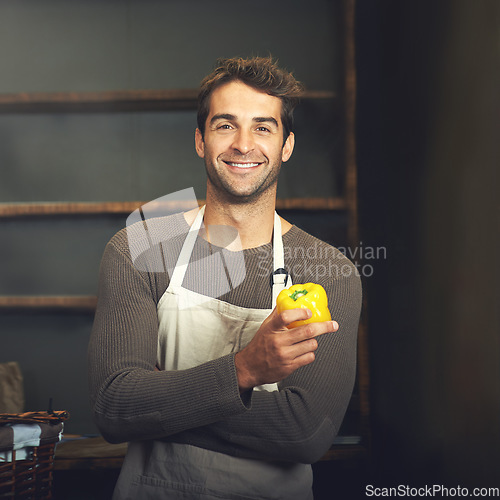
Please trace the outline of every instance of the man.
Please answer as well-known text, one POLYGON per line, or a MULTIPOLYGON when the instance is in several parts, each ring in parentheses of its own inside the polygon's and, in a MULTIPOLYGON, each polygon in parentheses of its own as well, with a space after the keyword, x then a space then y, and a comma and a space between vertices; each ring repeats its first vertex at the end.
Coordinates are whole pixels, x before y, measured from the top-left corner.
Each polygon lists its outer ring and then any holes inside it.
POLYGON ((332 445, 349 401, 355 377, 356 336, 361 304, 361 286, 353 265, 339 252, 279 217, 275 212, 278 172, 293 152, 292 111, 301 87, 292 75, 278 68, 269 58, 220 60, 218 68, 202 82, 195 142, 197 154, 204 159, 207 175, 206 205, 199 209, 154 220, 155 232, 164 235, 162 243, 151 249, 147 237, 130 238, 131 232, 121 231, 106 246, 100 272, 99 299, 89 350, 90 383, 93 412, 103 436, 111 442, 129 441, 129 448, 113 498, 223 499, 312 499, 312 464, 332 445), (309 309, 294 309, 278 314, 274 308, 278 291, 294 283, 317 282, 326 289, 333 320, 287 329, 287 324, 310 317, 309 309), (226 234, 217 240, 221 227, 237 234, 229 239, 226 234), (236 285, 220 293, 229 276, 236 285), (162 273, 152 263, 160 259, 165 265, 162 273), (131 255, 140 255, 140 267, 131 255))

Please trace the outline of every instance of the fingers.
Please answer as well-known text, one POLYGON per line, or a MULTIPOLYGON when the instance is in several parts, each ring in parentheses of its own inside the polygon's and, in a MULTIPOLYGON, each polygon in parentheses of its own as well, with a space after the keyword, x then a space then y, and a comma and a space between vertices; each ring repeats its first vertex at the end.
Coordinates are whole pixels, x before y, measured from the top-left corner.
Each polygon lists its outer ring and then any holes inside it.
POLYGON ((247 346, 234 356, 240 392, 254 386, 282 380, 299 368, 313 362, 315 358, 315 352, 318 347, 317 336, 337 331, 339 327, 335 321, 315 322, 293 328, 286 328, 291 322, 309 319, 313 315, 309 309, 296 308, 278 314, 276 309, 266 318, 253 338, 247 346))
POLYGON ((296 357, 294 361, 296 368, 297 369, 303 366, 305 366, 311 363, 315 360, 315 356, 314 352, 310 351, 296 357))
POLYGON ((314 351, 318 348, 318 342, 316 337, 337 331, 339 327, 337 322, 333 321, 312 323, 294 328, 287 331, 287 335, 283 335, 281 339, 286 339, 289 343, 287 349, 287 354, 292 360, 295 369, 313 362, 315 359, 314 351))
POLYGON ((271 324, 269 325, 275 333, 282 332, 286 333, 290 340, 294 342, 299 342, 306 339, 311 338, 328 333, 336 332, 340 325, 335 321, 315 322, 293 328, 286 328, 292 323, 296 321, 301 321, 309 319, 312 315, 311 310, 304 308, 298 308, 286 310, 279 314, 275 308, 269 318, 271 324))
POLYGON ((283 320, 287 327, 291 323, 297 321, 307 320, 307 319, 311 318, 312 314, 311 310, 306 308, 296 308, 294 309, 290 309, 283 312, 282 315, 283 320))
POLYGON ((296 362, 301 359, 299 358, 310 359, 309 363, 314 360, 314 352, 318 347, 318 343, 316 339, 312 338, 293 344, 288 348, 288 355, 296 362), (305 356, 309 354, 313 356, 305 356))
MULTIPOLYGON (((311 318, 312 314, 311 310, 306 308, 299 308, 289 309, 284 311, 279 315, 275 307, 271 316, 274 320, 275 325, 278 327, 287 327, 292 323, 299 321, 303 321, 307 320, 311 318)), ((338 323, 334 321, 325 322, 330 324, 328 332, 332 332, 338 330, 338 323)))
POLYGON ((303 341, 307 339, 311 339, 324 334, 329 333, 336 332, 339 327, 338 323, 335 321, 326 321, 324 322, 317 322, 311 323, 293 328, 288 331, 291 339, 295 342, 299 342, 303 341))
POLYGON ((279 328, 287 327, 291 323, 295 321, 302 321, 311 318, 312 313, 309 309, 305 308, 296 308, 292 309, 286 310, 279 314, 277 313, 276 309, 274 310, 276 326, 279 328))
MULTIPOLYGON (((314 361, 315 357, 314 352, 318 347, 318 343, 316 337, 337 331, 340 325, 335 321, 327 321, 323 322, 315 322, 289 329, 285 327, 282 334, 278 335, 277 339, 284 349, 283 355, 293 362, 294 369, 310 363, 314 361)), ((296 314, 297 309, 288 311, 284 311, 281 316, 284 324, 288 324, 288 320, 295 321, 300 314, 296 314)), ((304 315, 302 312, 302 319, 304 315)))

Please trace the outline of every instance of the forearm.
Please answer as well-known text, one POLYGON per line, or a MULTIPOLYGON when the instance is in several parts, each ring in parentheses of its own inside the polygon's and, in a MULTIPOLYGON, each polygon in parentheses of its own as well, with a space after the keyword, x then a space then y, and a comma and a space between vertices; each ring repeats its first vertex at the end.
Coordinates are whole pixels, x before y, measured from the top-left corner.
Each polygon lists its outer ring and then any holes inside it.
POLYGON ((157 357, 158 335, 158 319, 153 289, 154 277, 137 271, 128 258, 113 245, 108 245, 101 265, 97 308, 88 351, 91 404, 95 420, 104 437, 113 442, 148 439, 158 439, 195 427, 203 426, 247 410, 239 393, 233 356, 227 356, 190 369, 176 372, 155 370, 157 357))
MULTIPOLYGON (((187 444, 220 452, 235 456, 260 460, 286 461, 298 463, 313 463, 320 459, 329 448, 338 430, 328 418, 319 419, 312 414, 310 422, 294 422, 290 426, 288 419, 257 418, 247 419, 237 418, 221 421, 215 424, 200 428, 196 428, 167 438, 170 441, 187 444), (260 420, 260 427, 253 427, 253 425, 260 420)), ((287 407, 295 397, 301 398, 301 394, 296 394, 292 392, 284 397, 288 399, 287 407)), ((256 406, 253 415, 259 411, 256 406)))
POLYGON ((125 367, 109 374, 108 379, 102 381, 94 401, 93 408, 95 420, 104 437, 111 442, 151 439, 161 439, 188 429, 199 427, 245 412, 247 408, 239 395, 232 356, 226 356, 191 369, 177 372, 125 367))
MULTIPOLYGON (((249 458, 281 460, 308 463, 312 463, 319 459, 330 447, 341 423, 351 395, 355 374, 355 346, 351 352, 346 352, 346 357, 337 357, 336 366, 328 365, 329 355, 325 352, 318 355, 315 362, 298 370, 280 385, 280 390, 274 392, 256 391, 252 393, 251 407, 249 411, 227 418, 208 426, 172 436, 173 440, 249 458)), ((324 342, 319 346, 318 351, 328 343, 324 342)))

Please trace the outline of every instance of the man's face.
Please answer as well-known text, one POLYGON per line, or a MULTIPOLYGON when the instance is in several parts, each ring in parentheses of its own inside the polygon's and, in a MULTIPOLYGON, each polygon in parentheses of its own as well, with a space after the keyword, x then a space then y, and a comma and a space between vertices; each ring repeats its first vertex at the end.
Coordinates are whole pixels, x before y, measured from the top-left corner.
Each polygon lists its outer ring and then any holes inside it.
POLYGON ((294 137, 291 133, 283 146, 283 126, 281 120, 281 100, 253 88, 239 81, 232 81, 214 90, 210 98, 210 108, 205 127, 205 137, 197 128, 195 139, 197 153, 205 162, 208 177, 207 188, 207 197, 209 192, 228 197, 233 201, 250 201, 270 189, 275 193, 281 163, 288 160, 292 153, 294 144, 294 137))

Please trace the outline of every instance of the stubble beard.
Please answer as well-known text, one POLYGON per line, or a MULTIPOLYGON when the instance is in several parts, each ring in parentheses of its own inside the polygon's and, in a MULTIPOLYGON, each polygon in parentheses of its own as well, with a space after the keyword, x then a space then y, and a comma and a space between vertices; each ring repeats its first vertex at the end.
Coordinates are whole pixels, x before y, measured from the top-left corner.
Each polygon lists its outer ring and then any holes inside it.
POLYGON ((250 189, 243 192, 235 187, 226 176, 217 174, 217 170, 213 165, 209 166, 205 160, 205 167, 209 184, 213 189, 214 193, 217 193, 219 199, 223 199, 231 203, 238 204, 242 204, 254 202, 272 189, 273 195, 276 191, 279 174, 281 167, 281 161, 270 168, 268 175, 261 179, 261 181, 253 185, 250 189))

